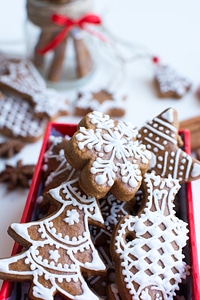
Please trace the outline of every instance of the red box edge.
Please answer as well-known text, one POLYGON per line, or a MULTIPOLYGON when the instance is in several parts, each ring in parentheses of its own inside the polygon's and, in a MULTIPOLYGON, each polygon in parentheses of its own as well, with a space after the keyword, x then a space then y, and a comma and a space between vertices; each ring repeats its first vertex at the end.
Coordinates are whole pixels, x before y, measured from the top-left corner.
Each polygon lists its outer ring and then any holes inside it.
MULTIPOLYGON (((196 299, 199 300, 200 298, 200 284, 199 286, 200 280, 199 260, 198 257, 197 246, 196 233, 194 215, 194 208, 192 190, 192 183, 188 182, 186 185, 188 197, 188 218, 190 234, 190 248, 194 249, 190 252, 191 263, 193 276, 193 289, 192 289, 196 299)), ((184 132, 184 134, 186 138, 184 142, 185 151, 189 154, 191 153, 190 131, 188 130, 183 130, 179 132, 184 132)))
MULTIPOLYGON (((190 250, 191 248, 190 254, 192 274, 193 279, 192 282, 192 300, 200 300, 200 285, 198 284, 200 281, 200 277, 198 259, 197 246, 195 225, 194 214, 193 215, 194 209, 192 194, 192 186, 191 182, 186 183, 188 199, 188 219, 190 234, 190 250)), ((20 221, 21 223, 25 222, 29 216, 29 212, 33 205, 33 200, 35 193, 34 187, 40 182, 42 170, 40 168, 43 158, 45 151, 47 148, 49 136, 52 129, 59 130, 59 132, 63 133, 62 128, 69 126, 70 131, 69 135, 74 133, 77 127, 77 124, 73 124, 59 123, 49 122, 46 129, 43 141, 37 163, 32 180, 31 186, 29 191, 22 216, 20 221)), ((14 283, 7 281, 3 281, 2 287, 0 291, 0 300, 7 300, 11 293, 7 290, 11 290, 11 286, 14 283)), ((185 152, 189 154, 191 153, 190 140, 190 134, 189 130, 181 130, 180 133, 184 133, 185 138, 184 143, 185 152)), ((14 242, 14 246, 11 255, 13 255, 20 250, 21 246, 14 242)))

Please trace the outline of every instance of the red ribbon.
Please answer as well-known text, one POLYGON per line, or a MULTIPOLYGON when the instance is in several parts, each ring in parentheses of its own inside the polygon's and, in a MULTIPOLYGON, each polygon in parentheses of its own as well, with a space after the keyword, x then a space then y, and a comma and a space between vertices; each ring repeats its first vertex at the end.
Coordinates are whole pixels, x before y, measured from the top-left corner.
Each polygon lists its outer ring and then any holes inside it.
POLYGON ((39 54, 44 54, 51 50, 52 50, 58 46, 67 35, 72 28, 76 26, 82 29, 99 38, 104 41, 106 41, 106 38, 98 33, 93 31, 86 26, 88 24, 98 25, 102 23, 100 17, 94 14, 90 14, 86 15, 80 19, 74 20, 62 15, 53 14, 51 18, 54 23, 60 26, 63 26, 63 28, 55 37, 52 41, 43 48, 39 50, 38 51, 39 54))

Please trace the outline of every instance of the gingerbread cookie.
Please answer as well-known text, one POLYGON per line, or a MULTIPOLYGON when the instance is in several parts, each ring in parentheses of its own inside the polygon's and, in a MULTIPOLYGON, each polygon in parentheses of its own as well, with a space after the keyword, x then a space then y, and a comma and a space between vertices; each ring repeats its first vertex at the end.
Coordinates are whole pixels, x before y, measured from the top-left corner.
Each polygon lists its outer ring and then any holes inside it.
POLYGON ((180 187, 178 181, 171 178, 162 178, 151 173, 146 173, 144 177, 145 203, 144 207, 137 216, 125 216, 119 223, 113 235, 113 243, 111 243, 111 252, 115 263, 116 281, 121 297, 125 300, 140 299, 172 299, 179 287, 179 283, 188 276, 188 267, 184 261, 183 248, 185 247, 188 236, 187 224, 176 217, 173 202, 174 198, 180 187))
MULTIPOLYGON (((64 149, 66 141, 71 137, 67 136, 57 136, 51 135, 49 138, 49 146, 44 155, 42 170, 42 174, 43 186, 42 193, 37 199, 38 211, 39 215, 43 214, 43 215, 51 213, 54 208, 48 200, 42 195, 49 190, 58 186, 65 181, 67 177, 71 174, 73 169, 67 160, 64 154, 64 149)), ((73 176, 77 177, 79 175, 79 171, 75 170, 73 172, 73 176)))
POLYGON ((91 234, 92 235, 95 246, 103 245, 106 244, 110 243, 112 233, 120 219, 124 216, 128 214, 135 214, 135 210, 134 208, 135 202, 135 198, 130 200, 131 201, 126 202, 118 200, 115 196, 110 193, 109 192, 106 196, 99 200, 100 204, 100 208, 104 219, 104 227, 94 227, 94 226, 90 228, 91 234))
POLYGON ((55 136, 51 135, 49 138, 49 146, 45 153, 44 154, 44 160, 42 168, 43 172, 43 176, 45 191, 49 190, 56 187, 66 180, 66 176, 72 171, 72 167, 68 162, 64 154, 64 148, 67 140, 71 139, 70 138, 69 136, 61 137, 63 136, 55 136))
POLYGON ((106 276, 95 275, 89 276, 86 280, 91 289, 103 299, 107 299, 107 289, 108 285, 115 283, 115 269, 114 264, 111 257, 110 252, 110 245, 108 244, 106 244, 102 246, 95 246, 105 263, 107 271, 106 276))
POLYGON ((34 112, 33 106, 32 108, 29 103, 25 101, 21 98, 15 95, 15 96, 7 94, 0 94, 0 132, 5 135, 12 138, 18 138, 24 141, 29 142, 34 142, 38 140, 43 134, 47 124, 48 120, 35 117, 34 112))
POLYGON ((78 93, 78 96, 75 102, 75 108, 74 115, 79 116, 84 116, 88 113, 94 111, 100 111, 101 113, 110 115, 112 117, 120 117, 124 116, 125 112, 125 102, 126 96, 122 96, 117 94, 118 93, 111 91, 113 92, 103 89, 99 89, 95 91, 83 91, 78 93))
POLYGON ((164 177, 172 176, 173 179, 178 179, 180 183, 191 181, 195 180, 200 178, 200 162, 182 150, 179 145, 180 137, 178 133, 179 122, 178 121, 178 115, 176 110, 172 108, 168 108, 160 114, 147 123, 141 128, 139 130, 138 140, 145 145, 148 150, 152 152, 152 159, 148 171, 164 177))
POLYGON ((10 62, 8 65, 8 70, 6 74, 0 75, 0 87, 9 91, 14 92, 21 96, 29 101, 34 108, 34 112, 36 116, 42 117, 46 117, 51 120, 53 120, 61 115, 69 115, 69 105, 67 101, 66 96, 62 95, 53 89, 49 89, 46 87, 45 82, 40 75, 34 66, 30 61, 26 60, 20 60, 16 62, 10 62))
POLYGON ((89 276, 93 274, 104 274, 106 270, 105 266, 92 242, 89 231, 88 223, 101 224, 103 221, 98 204, 95 198, 83 194, 79 187, 77 178, 71 180, 72 173, 68 177, 66 182, 48 192, 49 200, 57 203, 58 209, 52 214, 41 220, 22 224, 15 223, 10 226, 8 232, 17 242, 24 246, 24 251, 9 258, 0 259, 0 278, 15 281, 30 281, 29 298, 33 300, 40 299, 50 300, 58 293, 65 299, 96 299, 100 299, 88 286, 82 274, 84 271, 84 276, 89 276))
POLYGON ((157 67, 155 75, 155 81, 158 92, 159 97, 164 98, 169 98, 169 97, 178 99, 183 97, 191 88, 192 85, 190 80, 187 78, 178 74, 176 71, 169 66, 163 65, 158 64, 157 67))
POLYGON ((78 130, 66 144, 65 151, 66 158, 73 167, 81 171, 79 179, 80 186, 86 194, 100 198, 104 196, 110 191, 119 200, 127 201, 133 198, 141 183, 142 175, 147 169, 149 165, 151 157, 151 153, 146 148, 143 144, 139 144, 137 140, 137 131, 132 124, 116 120, 112 120, 108 115, 104 115, 99 112, 95 111, 86 115, 79 124, 78 130))
POLYGON ((135 214, 134 209, 134 205, 135 201, 134 199, 127 202, 121 201, 117 199, 110 193, 100 200, 100 207, 104 221, 104 227, 90 226, 90 230, 94 244, 104 261, 106 262, 107 272, 106 276, 90 276, 87 281, 93 290, 98 294, 107 299, 108 287, 111 284, 115 283, 115 267, 112 259, 110 253, 110 245, 112 233, 116 226, 119 221, 126 215, 131 214, 135 214))

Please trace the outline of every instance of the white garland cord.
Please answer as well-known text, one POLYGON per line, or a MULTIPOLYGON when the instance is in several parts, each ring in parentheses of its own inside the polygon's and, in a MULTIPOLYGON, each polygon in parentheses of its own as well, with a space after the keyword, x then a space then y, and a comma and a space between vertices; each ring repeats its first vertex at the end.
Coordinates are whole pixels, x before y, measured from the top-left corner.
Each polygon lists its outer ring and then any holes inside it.
POLYGON ((126 81, 125 79, 127 75, 127 66, 139 60, 146 60, 151 61, 153 55, 149 49, 143 45, 140 45, 124 39, 120 37, 115 35, 105 26, 103 21, 102 24, 98 29, 100 33, 108 39, 107 42, 100 40, 102 39, 97 39, 97 49, 103 54, 106 59, 111 58, 116 64, 116 69, 114 69, 113 74, 106 84, 108 87, 112 87, 116 86, 119 90, 119 82, 121 86, 126 81), (125 49, 126 55, 124 52, 125 49), (115 75, 118 74, 118 76, 115 75), (127 54, 128 51, 128 56, 127 54))
POLYGON ((101 17, 102 21, 101 26, 95 28, 95 30, 99 30, 101 34, 108 38, 109 42, 104 42, 100 40, 97 41, 98 47, 97 49, 101 52, 104 57, 106 58, 110 57, 114 61, 116 62, 117 66, 113 71, 113 75, 111 77, 108 81, 107 86, 116 86, 118 90, 124 82, 125 85, 127 74, 128 76, 127 70, 127 66, 140 60, 151 62, 154 55, 146 46, 132 42, 133 41, 126 40, 114 34, 106 25, 105 21, 109 14, 113 11, 113 7, 117 10, 117 5, 121 3, 116 0, 108 0, 104 4, 97 13, 101 17), (124 49, 126 52, 124 55, 124 49), (127 56, 127 51, 129 53, 127 56), (115 75, 118 74, 118 76, 115 75))

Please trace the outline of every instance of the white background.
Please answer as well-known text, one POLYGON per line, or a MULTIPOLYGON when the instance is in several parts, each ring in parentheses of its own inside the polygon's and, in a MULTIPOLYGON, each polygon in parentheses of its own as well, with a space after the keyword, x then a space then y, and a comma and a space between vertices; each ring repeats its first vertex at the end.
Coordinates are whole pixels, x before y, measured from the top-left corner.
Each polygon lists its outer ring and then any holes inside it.
MULTIPOLYGON (((141 59, 131 60, 120 73, 120 65, 116 63, 116 51, 112 52, 112 56, 106 52, 105 47, 100 44, 96 57, 98 64, 97 70, 90 82, 86 82, 88 87, 105 86, 110 82, 119 90, 125 90, 128 96, 126 104, 126 114, 124 119, 139 125, 152 118, 168 107, 174 107, 178 112, 180 121, 191 117, 200 115, 200 102, 197 98, 195 92, 200 83, 200 40, 199 36, 200 24, 200 0, 194 0, 136 0, 117 0, 113 1, 105 0, 95 0, 95 12, 99 13, 107 30, 111 31, 117 38, 118 42, 122 39, 130 42, 134 47, 129 48, 131 54, 140 53, 156 55, 164 62, 170 65, 191 79, 193 83, 191 91, 183 98, 179 100, 167 99, 158 99, 153 84, 154 69, 149 59, 141 59)), ((25 43, 25 27, 26 13, 24 0, 0 0, 0 49, 24 56, 26 52, 25 43)), ((14 242, 7 234, 7 228, 12 223, 20 220, 28 191, 18 188, 11 192, 7 191, 5 184, 0 184, 0 257, 9 256, 14 242)), ((4 166, 5 162, 13 163, 21 157, 24 163, 36 163, 39 153, 42 140, 36 143, 27 145, 20 154, 9 160, 0 160, 0 171, 4 166)), ((200 223, 198 219, 200 212, 200 179, 193 183, 194 210, 198 250, 200 256, 200 223)), ((77 123, 80 119, 70 116, 58 119, 60 121, 77 123)), ((78 88, 70 89, 66 88, 65 92, 72 100, 78 88)))

